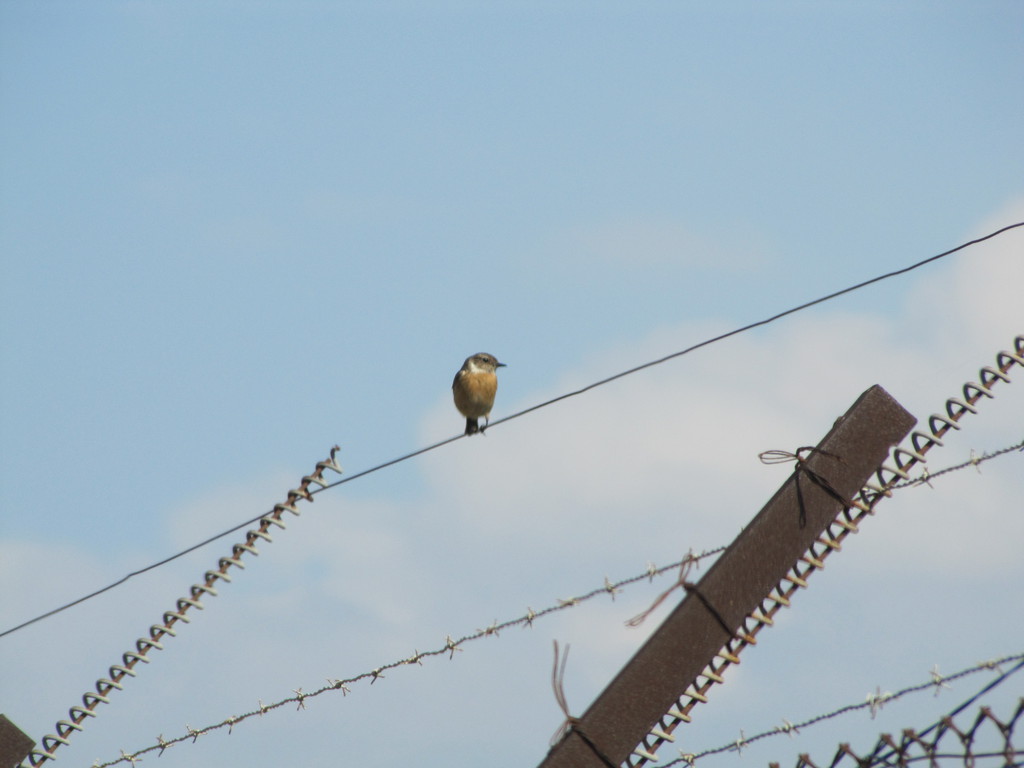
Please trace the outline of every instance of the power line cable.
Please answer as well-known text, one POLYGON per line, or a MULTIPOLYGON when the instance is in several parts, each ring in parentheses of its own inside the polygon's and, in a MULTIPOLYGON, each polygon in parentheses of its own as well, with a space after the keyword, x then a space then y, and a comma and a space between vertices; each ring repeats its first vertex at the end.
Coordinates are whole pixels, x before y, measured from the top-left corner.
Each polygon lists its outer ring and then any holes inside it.
MULTIPOLYGON (((489 428, 507 422, 566 399, 583 394, 593 389, 690 353, 699 349, 762 326, 767 325, 790 315, 877 283, 909 272, 1017 228, 1024 227, 1024 222, 1017 222, 900 269, 886 273, 788 309, 764 319, 705 340, 679 351, 604 378, 579 389, 566 393, 492 422, 489 428)), ((264 512, 155 563, 130 573, 118 580, 91 593, 4 631, 0 633, 1 638, 111 590, 138 576, 167 564, 209 544, 257 522, 270 513, 264 512)), ((465 437, 459 434, 366 469, 309 492, 311 496, 424 454, 465 437)))

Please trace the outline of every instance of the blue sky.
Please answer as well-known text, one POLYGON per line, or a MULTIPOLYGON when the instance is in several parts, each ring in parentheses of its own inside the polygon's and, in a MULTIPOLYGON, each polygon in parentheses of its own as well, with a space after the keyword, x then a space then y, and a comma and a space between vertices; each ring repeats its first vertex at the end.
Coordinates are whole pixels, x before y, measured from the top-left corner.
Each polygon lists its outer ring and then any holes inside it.
MULTIPOLYGON (((1016 3, 516 3, 6 3, 0 7, 0 350, 1 630, 268 509, 337 442, 346 471, 355 472, 460 431, 448 387, 465 356, 487 350, 505 361, 495 418, 1024 219, 1022 7, 1016 3)), ((181 731, 394 659, 560 598, 730 540, 786 475, 756 462, 757 451, 815 443, 864 388, 879 382, 923 419, 1024 330, 1019 294, 1024 236, 1018 230, 955 257, 523 418, 323 495, 58 754, 88 765, 181 731)), ((901 502, 844 550, 768 648, 756 648, 709 708, 699 742, 836 705, 977 661, 1021 650, 1020 598, 1004 590, 1024 575, 1009 543, 1021 535, 1019 460, 1011 455, 901 502), (831 648, 856 661, 815 699, 800 676, 834 669, 831 648), (925 537, 936 559, 908 555, 901 536, 925 537), (778 679, 780 659, 807 658, 809 669, 778 679), (937 593, 968 604, 947 619, 937 593), (945 635, 967 622, 978 628, 970 641, 945 635)), ((160 765, 278 764, 301 746, 309 766, 357 753, 368 764, 535 765, 560 718, 548 688, 550 639, 572 642, 569 701, 580 712, 648 632, 621 628, 665 586, 655 582, 617 600, 469 648, 453 664, 402 670, 349 696, 166 751, 160 765), (406 711, 401 740, 383 725, 406 711)), ((224 540, 83 606, 0 640, 0 708, 32 736, 41 735, 235 540, 224 540)), ((938 468, 1020 440, 1024 400, 1012 384, 933 460, 938 468)), ((911 704, 890 728, 918 725, 934 712, 911 704)), ((774 743, 763 758, 785 760, 810 746, 774 743)), ((842 726, 820 737, 825 746, 853 738, 842 726)))

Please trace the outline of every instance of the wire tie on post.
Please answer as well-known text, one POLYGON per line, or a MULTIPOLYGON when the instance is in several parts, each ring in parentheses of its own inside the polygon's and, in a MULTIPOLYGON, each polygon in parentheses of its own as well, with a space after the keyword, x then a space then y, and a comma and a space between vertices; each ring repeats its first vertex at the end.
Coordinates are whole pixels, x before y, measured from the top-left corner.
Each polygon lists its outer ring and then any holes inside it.
POLYGON ((563 739, 571 732, 576 732, 598 759, 608 768, 619 768, 598 746, 582 728, 579 719, 574 717, 570 714, 564 689, 564 677, 568 654, 569 646, 566 646, 565 653, 560 656, 558 640, 553 640, 555 658, 552 673, 552 686, 556 701, 565 716, 565 722, 557 729, 550 742, 552 747, 563 739))
POLYGON ((559 642, 553 639, 554 659, 551 678, 554 696, 557 704, 563 713, 565 719, 556 730, 549 743, 553 746, 561 741, 568 733, 575 718, 570 713, 564 689, 564 675, 569 649, 567 645, 564 653, 560 653, 559 642))
MULTIPOLYGON (((686 580, 696 560, 691 549, 683 559, 680 565, 680 570, 675 582, 662 592, 646 610, 626 621, 626 626, 633 627, 638 627, 663 603, 676 588, 688 589, 693 586, 686 580)), ((648 573, 652 573, 653 565, 649 563, 648 573)))
POLYGON ((805 475, 815 484, 845 508, 853 506, 864 508, 861 502, 846 500, 831 484, 828 480, 815 471, 807 467, 806 460, 802 454, 818 454, 842 462, 842 458, 828 451, 811 446, 803 446, 792 452, 774 449, 761 452, 758 456, 762 463, 767 464, 785 463, 789 461, 795 461, 796 465, 793 472, 795 479, 795 487, 799 509, 799 524, 802 529, 806 524, 806 511, 800 479, 801 475, 805 475))

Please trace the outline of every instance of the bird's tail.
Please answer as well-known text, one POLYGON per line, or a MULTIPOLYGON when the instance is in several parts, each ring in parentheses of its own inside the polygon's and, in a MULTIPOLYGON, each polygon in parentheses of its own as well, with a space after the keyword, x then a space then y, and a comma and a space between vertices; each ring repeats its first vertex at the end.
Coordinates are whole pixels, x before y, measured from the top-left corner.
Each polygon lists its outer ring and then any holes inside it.
POLYGON ((466 422, 466 426, 465 435, 470 435, 475 434, 479 432, 479 426, 477 418, 467 418, 466 422))

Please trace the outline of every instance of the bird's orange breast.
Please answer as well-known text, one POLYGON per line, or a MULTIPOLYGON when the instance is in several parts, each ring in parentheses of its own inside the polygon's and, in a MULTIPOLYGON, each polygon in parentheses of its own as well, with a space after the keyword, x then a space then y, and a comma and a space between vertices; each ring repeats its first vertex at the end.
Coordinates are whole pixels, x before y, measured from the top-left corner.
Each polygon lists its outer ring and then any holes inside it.
POLYGON ((453 390, 455 405, 462 415, 468 418, 480 418, 488 415, 492 409, 497 388, 497 375, 490 373, 460 372, 453 386, 453 390))

